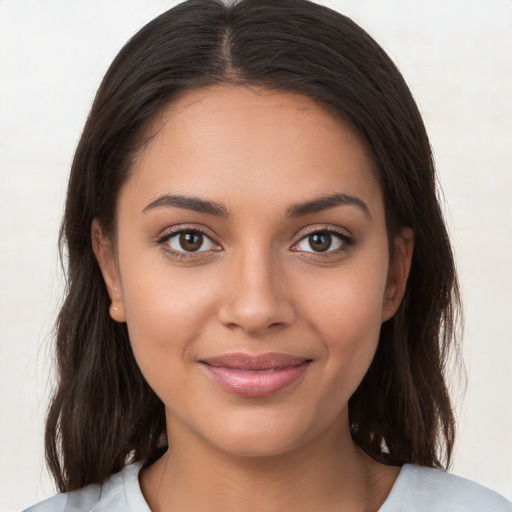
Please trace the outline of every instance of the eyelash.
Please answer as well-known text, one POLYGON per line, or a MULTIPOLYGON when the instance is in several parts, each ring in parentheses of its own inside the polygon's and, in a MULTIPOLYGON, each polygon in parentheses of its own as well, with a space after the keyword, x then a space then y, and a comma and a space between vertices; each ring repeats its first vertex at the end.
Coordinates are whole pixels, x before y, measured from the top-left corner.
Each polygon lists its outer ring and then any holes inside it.
POLYGON ((339 248, 334 249, 328 248, 325 252, 319 251, 301 251, 297 250, 297 252, 301 252, 315 255, 315 257, 326 258, 335 254, 345 251, 354 245, 354 239, 352 238, 344 232, 330 227, 326 227, 324 228, 315 228, 305 233, 303 233, 299 241, 294 244, 294 247, 312 235, 319 234, 328 234, 337 238, 341 244, 339 248))
MULTIPOLYGON (((327 228, 316 228, 302 234, 301 238, 294 244, 291 250, 295 252, 313 254, 317 257, 321 258, 325 258, 341 252, 349 248, 354 245, 354 240, 345 233, 340 230, 333 229, 332 227, 327 228), (341 243, 341 247, 333 250, 329 248, 324 252, 320 251, 302 251, 293 248, 314 234, 328 234, 337 238, 341 243)), ((184 233, 199 233, 219 248, 219 244, 213 239, 213 237, 200 228, 196 227, 186 227, 172 228, 160 237, 156 239, 155 243, 161 246, 163 250, 180 260, 192 259, 204 257, 206 253, 210 250, 184 251, 183 252, 172 249, 168 243, 170 239, 184 233)), ((223 249, 214 249, 215 253, 223 249)))
MULTIPOLYGON (((211 241, 214 245, 218 246, 219 245, 210 235, 200 228, 196 227, 185 227, 172 228, 157 239, 155 243, 161 246, 164 251, 181 260, 204 257, 208 251, 183 251, 183 252, 172 249, 168 243, 170 239, 181 234, 188 233, 199 233, 205 238, 211 241)), ((215 253, 216 252, 222 249, 214 249, 215 253)))

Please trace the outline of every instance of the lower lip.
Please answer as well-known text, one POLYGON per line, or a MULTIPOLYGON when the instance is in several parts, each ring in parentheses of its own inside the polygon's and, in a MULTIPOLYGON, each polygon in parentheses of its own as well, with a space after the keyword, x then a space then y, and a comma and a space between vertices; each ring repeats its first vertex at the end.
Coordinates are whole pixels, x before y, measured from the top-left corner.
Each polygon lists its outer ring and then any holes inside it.
POLYGON ((299 364, 274 370, 255 371, 243 370, 225 367, 217 367, 202 363, 207 372, 222 389, 232 394, 248 398, 258 398, 270 396, 286 388, 296 382, 305 372, 309 366, 310 361, 305 361, 299 364))

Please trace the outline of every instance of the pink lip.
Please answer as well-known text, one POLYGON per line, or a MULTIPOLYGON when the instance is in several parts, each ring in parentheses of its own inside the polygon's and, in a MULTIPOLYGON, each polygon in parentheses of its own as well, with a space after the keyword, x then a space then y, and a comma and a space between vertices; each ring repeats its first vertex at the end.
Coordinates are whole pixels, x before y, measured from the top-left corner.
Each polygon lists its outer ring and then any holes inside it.
POLYGON ((300 378, 309 366, 311 360, 301 357, 275 353, 264 354, 256 356, 240 353, 235 353, 211 358, 200 361, 211 378, 224 390, 232 394, 249 398, 267 397, 289 386, 300 378))

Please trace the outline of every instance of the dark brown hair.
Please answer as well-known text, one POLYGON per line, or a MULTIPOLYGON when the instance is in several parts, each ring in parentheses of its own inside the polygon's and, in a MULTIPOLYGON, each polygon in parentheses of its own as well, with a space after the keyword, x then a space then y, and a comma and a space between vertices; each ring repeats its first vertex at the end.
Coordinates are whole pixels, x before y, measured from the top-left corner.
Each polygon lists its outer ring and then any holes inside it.
POLYGON ((435 171, 428 139, 419 111, 399 71, 378 44, 354 22, 337 12, 304 0, 243 0, 227 5, 218 0, 191 0, 175 6, 146 25, 122 49, 107 72, 97 94, 75 154, 70 177, 65 213, 61 233, 61 247, 67 254, 67 294, 57 322, 58 386, 52 400, 46 427, 46 459, 61 492, 101 482, 133 460, 149 465, 165 450, 164 406, 142 377, 131 350, 126 325, 110 320, 109 299, 91 244, 91 222, 97 217, 107 229, 115 230, 116 197, 126 179, 147 125, 182 91, 222 83, 247 84, 302 93, 350 122, 359 132, 373 158, 383 190, 389 235, 406 225, 415 232, 415 250, 405 298, 395 316, 382 326, 378 349, 368 373, 348 403, 353 440, 373 458, 387 464, 413 463, 440 468, 449 463, 454 437, 454 420, 444 375, 448 352, 455 338, 459 296, 451 248, 436 195, 435 171))

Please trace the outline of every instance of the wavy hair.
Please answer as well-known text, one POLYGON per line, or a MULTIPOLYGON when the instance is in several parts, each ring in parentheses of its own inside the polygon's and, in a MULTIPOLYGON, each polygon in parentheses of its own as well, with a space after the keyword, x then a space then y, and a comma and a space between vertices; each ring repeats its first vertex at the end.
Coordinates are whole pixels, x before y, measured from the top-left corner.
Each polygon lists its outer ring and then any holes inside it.
POLYGON ((435 170, 428 138, 416 104, 402 76, 383 49, 352 20, 328 8, 303 0, 243 0, 226 4, 219 0, 188 0, 167 11, 143 27, 119 52, 101 83, 74 156, 60 238, 67 274, 66 297, 56 323, 56 340, 58 383, 49 408, 45 438, 47 463, 60 491, 69 491, 104 480, 130 462, 153 463, 166 448, 164 406, 142 376, 132 353, 126 325, 114 322, 109 315, 109 297, 91 246, 91 223, 97 217, 107 230, 115 230, 116 200, 121 186, 130 177, 131 165, 144 140, 147 126, 179 93, 215 84, 247 84, 304 94, 352 124, 362 137, 375 164, 384 195, 389 236, 405 225, 415 232, 415 249, 405 297, 396 315, 382 326, 377 352, 367 374, 349 401, 349 415, 353 440, 376 461, 397 465, 408 463, 444 468, 449 462, 454 440, 454 418, 444 374, 450 347, 457 341, 457 321, 460 302, 452 253, 436 191, 435 170))

